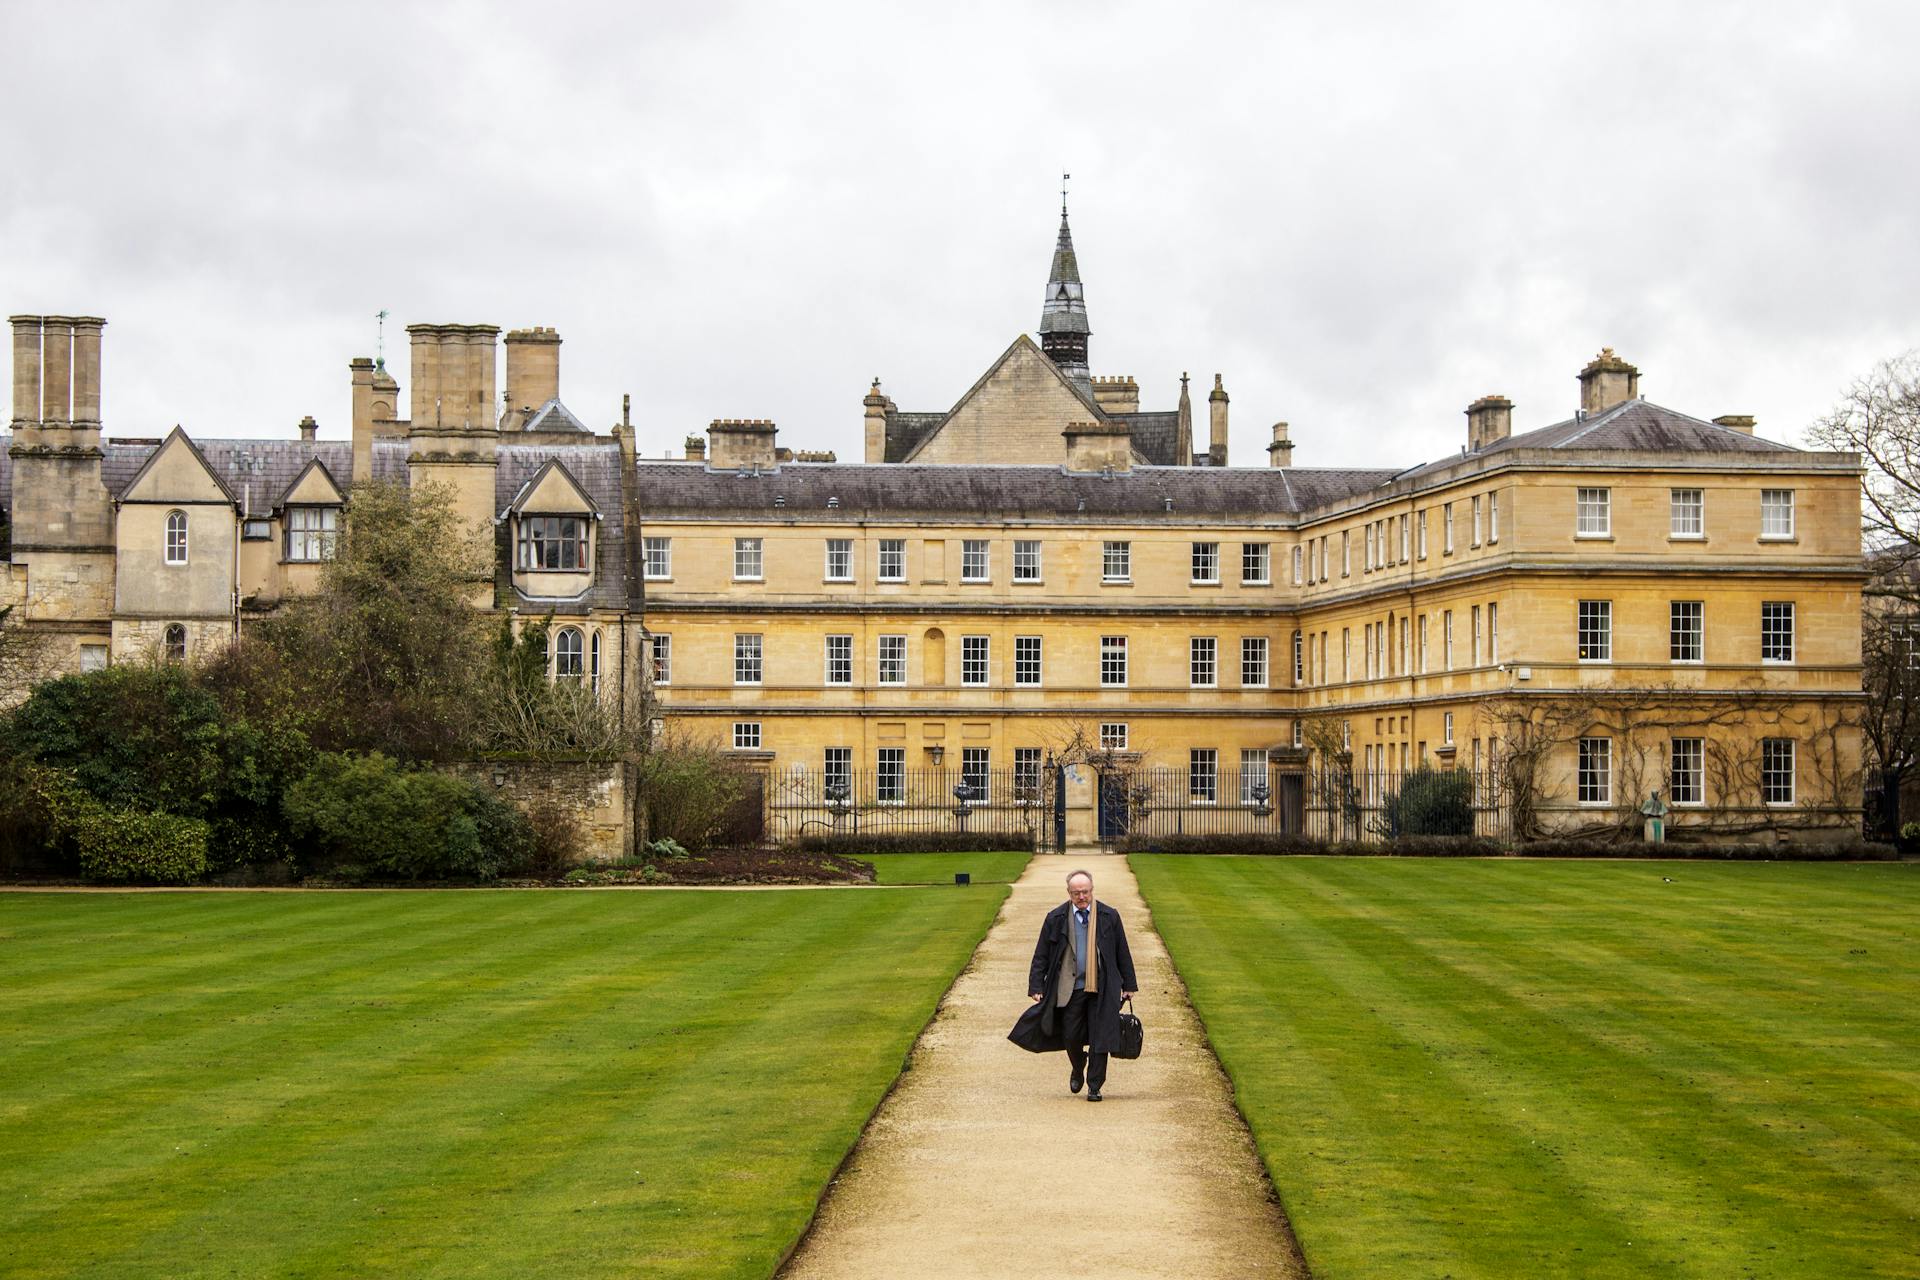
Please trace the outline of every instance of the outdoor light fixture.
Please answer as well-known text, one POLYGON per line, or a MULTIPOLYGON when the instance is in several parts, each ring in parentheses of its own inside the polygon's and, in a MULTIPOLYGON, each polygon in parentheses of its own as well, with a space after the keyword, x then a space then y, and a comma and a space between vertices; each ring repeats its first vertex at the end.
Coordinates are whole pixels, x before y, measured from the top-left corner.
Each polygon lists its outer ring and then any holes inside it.
POLYGON ((944 748, 941 744, 928 745, 925 749, 929 756, 932 763, 936 766, 941 765, 944 754, 944 748))

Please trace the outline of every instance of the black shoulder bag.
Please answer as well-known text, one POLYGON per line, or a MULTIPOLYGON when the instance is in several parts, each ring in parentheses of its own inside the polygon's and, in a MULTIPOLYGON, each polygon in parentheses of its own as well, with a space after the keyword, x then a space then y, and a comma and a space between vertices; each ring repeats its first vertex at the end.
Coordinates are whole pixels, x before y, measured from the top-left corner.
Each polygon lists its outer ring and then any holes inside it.
POLYGON ((1131 1010, 1131 997, 1127 997, 1118 1016, 1118 1037, 1112 1051, 1112 1057, 1131 1060, 1140 1058, 1143 1047, 1143 1027, 1141 1021, 1131 1010))

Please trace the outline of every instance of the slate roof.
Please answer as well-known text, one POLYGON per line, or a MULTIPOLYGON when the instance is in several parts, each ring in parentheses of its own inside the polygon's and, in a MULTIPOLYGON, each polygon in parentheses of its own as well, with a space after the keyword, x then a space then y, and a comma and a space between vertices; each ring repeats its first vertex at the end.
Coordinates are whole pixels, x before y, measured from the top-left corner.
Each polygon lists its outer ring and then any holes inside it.
POLYGON ((944 422, 949 414, 942 412, 910 412, 890 411, 887 415, 885 461, 891 463, 902 461, 944 422))
POLYGON ((1589 450, 1628 450, 1654 452, 1693 452, 1742 454, 1799 455, 1805 451, 1728 428, 1640 399, 1633 399, 1590 417, 1571 419, 1496 441, 1468 454, 1444 458, 1408 471, 1410 477, 1458 464, 1464 458, 1491 458, 1515 449, 1589 450))
POLYGON ((757 474, 709 470, 695 462, 639 462, 638 496, 642 512, 663 515, 841 519, 940 514, 974 515, 984 520, 1082 515, 1090 520, 1160 516, 1183 523, 1210 516, 1282 516, 1388 482, 1396 473, 1385 470, 1228 469, 1144 466, 1110 476, 1071 472, 1050 465, 788 464, 757 474))
POLYGON ((1178 452, 1179 413, 1176 409, 1114 416, 1130 425, 1132 448, 1151 464, 1163 466, 1177 466, 1178 452))
POLYGON ((574 445, 533 445, 502 442, 497 455, 495 511, 504 513, 518 494, 549 461, 558 461, 592 500, 600 513, 594 582, 582 602, 615 610, 626 606, 624 506, 621 491, 619 446, 610 440, 574 445))
POLYGON ((593 434, 556 397, 547 401, 532 412, 523 425, 518 430, 528 432, 578 432, 589 435, 593 434))

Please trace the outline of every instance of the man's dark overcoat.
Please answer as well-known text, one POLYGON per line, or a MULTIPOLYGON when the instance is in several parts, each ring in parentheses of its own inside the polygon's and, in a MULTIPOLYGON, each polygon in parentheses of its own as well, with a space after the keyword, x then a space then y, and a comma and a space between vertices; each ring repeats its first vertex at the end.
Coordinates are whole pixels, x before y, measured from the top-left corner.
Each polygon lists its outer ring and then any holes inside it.
MULTIPOLYGON (((1008 1038, 1031 1052, 1064 1051, 1060 1011, 1054 1004, 1054 982, 1063 961, 1071 952, 1070 901, 1053 909, 1043 920, 1030 968, 1028 995, 1041 994, 1042 1000, 1025 1011, 1008 1038)), ((1096 899, 1097 921, 1096 939, 1097 987, 1088 1018, 1089 1052, 1110 1053, 1118 1041, 1122 992, 1138 990, 1124 928, 1117 910, 1096 899)))

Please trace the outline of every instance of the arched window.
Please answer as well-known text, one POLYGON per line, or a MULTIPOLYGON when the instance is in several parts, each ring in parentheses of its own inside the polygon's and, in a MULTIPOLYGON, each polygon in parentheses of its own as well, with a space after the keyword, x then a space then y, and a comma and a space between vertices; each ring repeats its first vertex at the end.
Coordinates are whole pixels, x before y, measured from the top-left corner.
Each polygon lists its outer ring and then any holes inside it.
POLYGON ((556 679, 580 680, 583 673, 582 634, 577 628, 566 627, 559 630, 554 636, 554 673, 556 679))
POLYGON ((188 528, 186 512, 175 510, 168 513, 165 520, 164 563, 171 565, 185 565, 188 561, 188 528))
POLYGON ((166 626, 163 633, 163 656, 167 662, 184 662, 187 655, 187 632, 183 624, 171 623, 166 626))
POLYGON ((600 631, 596 630, 591 634, 590 647, 590 659, 589 670, 591 686, 597 693, 600 687, 602 654, 602 637, 600 631))

